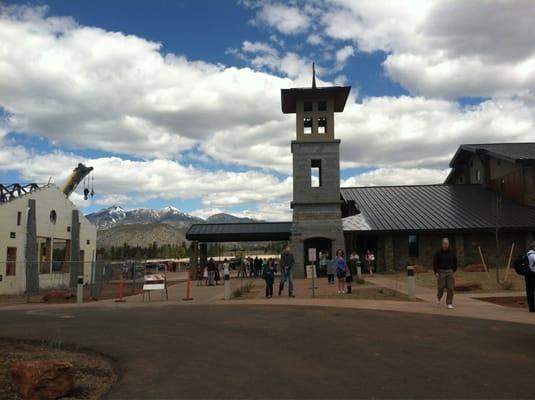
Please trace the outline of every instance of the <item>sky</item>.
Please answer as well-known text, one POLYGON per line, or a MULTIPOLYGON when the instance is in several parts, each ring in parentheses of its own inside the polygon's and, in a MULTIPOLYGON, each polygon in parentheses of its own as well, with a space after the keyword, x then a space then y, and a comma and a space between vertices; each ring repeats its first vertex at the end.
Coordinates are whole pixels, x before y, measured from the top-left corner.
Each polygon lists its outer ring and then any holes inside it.
POLYGON ((336 136, 341 139, 341 185, 346 186, 428 184, 444 182, 452 155, 461 143, 515 142, 532 141, 535 137, 535 2, 528 0, 469 1, 427 0, 384 1, 372 0, 314 0, 298 1, 232 0, 144 1, 98 0, 0 1, 0 183, 30 182, 62 184, 79 161, 94 167, 94 198, 83 201, 80 187, 70 198, 86 213, 114 205, 130 208, 158 208, 170 205, 202 218, 220 212, 269 220, 289 220, 292 185, 290 142, 295 136, 295 116, 281 114, 280 88, 310 86, 312 61, 316 63, 318 86, 347 85, 353 87, 344 112, 336 115, 336 136))

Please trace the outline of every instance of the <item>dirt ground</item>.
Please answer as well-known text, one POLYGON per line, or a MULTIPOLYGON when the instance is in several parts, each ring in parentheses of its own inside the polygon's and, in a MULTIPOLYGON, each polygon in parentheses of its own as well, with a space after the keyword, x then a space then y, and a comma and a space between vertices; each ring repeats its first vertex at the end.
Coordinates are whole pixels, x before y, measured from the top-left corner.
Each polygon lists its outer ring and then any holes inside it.
POLYGON ((117 376, 109 360, 95 353, 82 352, 64 348, 60 342, 54 343, 41 343, 7 340, 1 339, 0 344, 0 385, 0 398, 7 400, 18 400, 19 398, 9 375, 9 369, 12 363, 18 361, 53 359, 65 360, 72 363, 76 367, 75 388, 71 395, 61 399, 99 399, 106 393, 117 380, 117 376))
MULTIPOLYGON (((491 269, 488 273, 482 272, 473 272, 457 271, 455 275, 456 283, 477 283, 481 284, 481 289, 474 290, 474 292, 482 293, 489 292, 502 292, 524 290, 524 278, 518 275, 511 269, 508 276, 508 281, 512 283, 512 287, 508 290, 504 290, 500 284, 496 283, 496 279, 495 270, 491 269)), ((436 278, 431 270, 427 272, 415 274, 416 284, 428 288, 436 288, 436 278)), ((390 275, 389 273, 389 277, 395 277, 406 282, 407 277, 406 272, 401 272, 390 275)), ((505 269, 500 269, 500 278, 503 282, 505 273, 505 269)))
POLYGON ((528 307, 526 297, 524 296, 508 296, 500 297, 492 297, 478 298, 478 300, 485 301, 504 306, 518 308, 522 308, 524 309, 528 307))

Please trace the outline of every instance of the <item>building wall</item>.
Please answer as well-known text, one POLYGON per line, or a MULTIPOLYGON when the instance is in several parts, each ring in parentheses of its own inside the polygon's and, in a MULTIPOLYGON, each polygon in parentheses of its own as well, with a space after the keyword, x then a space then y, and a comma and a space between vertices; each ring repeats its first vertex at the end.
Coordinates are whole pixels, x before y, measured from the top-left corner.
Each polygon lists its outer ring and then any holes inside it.
MULTIPOLYGON (((418 234, 418 257, 409 256, 408 234, 381 234, 375 235, 377 245, 375 249, 376 261, 376 268, 378 272, 405 270, 408 265, 421 265, 432 268, 434 254, 440 247, 442 237, 448 237, 450 241, 450 247, 456 252, 460 269, 469 264, 481 264, 481 259, 477 246, 481 248, 486 264, 491 268, 496 265, 496 249, 495 234, 491 232, 444 232, 440 233, 418 234)), ((512 260, 520 254, 527 251, 527 246, 535 237, 535 232, 499 232, 499 266, 503 269, 507 264, 512 243, 515 243, 512 260)), ((354 249, 359 240, 366 241, 366 235, 362 232, 345 232, 348 253, 354 249)), ((360 250, 361 258, 365 251, 360 250)))
MULTIPOLYGON (((77 209, 56 186, 49 186, 35 192, 22 196, 7 203, 0 204, 0 274, 3 278, 0 282, 0 294, 8 294, 23 293, 25 289, 25 262, 26 226, 28 211, 28 199, 36 199, 36 223, 38 240, 45 242, 49 240, 51 248, 55 240, 72 241, 70 229, 72 218, 72 210, 77 209), (16 272, 14 276, 6 276, 7 247, 16 247, 16 272), (50 216, 52 209, 56 214, 56 222, 52 224, 50 216), (18 213, 20 213, 20 225, 18 225, 18 213), (16 234, 15 238, 11 238, 12 233, 16 234)), ((90 264, 95 254, 96 246, 96 228, 80 212, 80 249, 83 253, 84 269, 84 281, 89 282, 91 275, 90 264)), ((61 272, 51 272, 51 267, 48 273, 39 273, 39 279, 40 289, 65 286, 69 284, 69 273, 61 272)))

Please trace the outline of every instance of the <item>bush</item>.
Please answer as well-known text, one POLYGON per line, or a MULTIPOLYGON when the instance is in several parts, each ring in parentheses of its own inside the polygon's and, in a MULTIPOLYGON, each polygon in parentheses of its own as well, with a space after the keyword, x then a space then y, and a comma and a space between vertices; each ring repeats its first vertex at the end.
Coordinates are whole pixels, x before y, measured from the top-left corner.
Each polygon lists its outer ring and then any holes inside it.
POLYGON ((237 298, 243 296, 243 295, 248 293, 251 292, 255 285, 253 283, 249 283, 239 288, 234 290, 232 293, 232 298, 237 298))
POLYGON ((513 286, 513 282, 509 281, 504 281, 503 283, 502 281, 500 285, 503 290, 512 290, 513 286))
POLYGON ((365 280, 361 278, 359 278, 357 277, 355 281, 358 284, 365 284, 365 280))

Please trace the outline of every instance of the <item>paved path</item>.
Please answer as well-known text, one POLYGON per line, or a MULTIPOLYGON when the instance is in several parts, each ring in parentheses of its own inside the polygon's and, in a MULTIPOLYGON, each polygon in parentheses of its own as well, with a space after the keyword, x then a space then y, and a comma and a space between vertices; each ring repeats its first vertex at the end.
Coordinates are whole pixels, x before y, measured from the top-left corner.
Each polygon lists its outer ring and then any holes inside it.
MULTIPOLYGON (((452 317, 461 317, 522 323, 529 324, 535 324, 535 315, 522 308, 507 307, 480 300, 477 298, 504 295, 504 293, 483 293, 455 294, 455 310, 447 310, 444 305, 437 307, 434 302, 435 296, 434 290, 418 286, 416 291, 418 298, 423 301, 406 301, 349 299, 343 295, 336 295, 336 286, 327 286, 325 278, 317 279, 318 294, 323 295, 333 293, 332 298, 312 298, 310 289, 311 285, 310 280, 296 280, 296 298, 291 299, 284 296, 265 299, 263 295, 264 282, 260 279, 231 279, 231 285, 235 289, 249 282, 254 282, 258 287, 257 295, 252 298, 241 299, 228 302, 223 301, 223 285, 210 287, 193 284, 191 290, 193 301, 189 302, 181 301, 185 295, 186 283, 179 283, 169 287, 169 301, 162 301, 160 294, 154 293, 152 297, 153 302, 142 302, 142 295, 129 296, 126 303, 117 303, 113 300, 108 300, 84 304, 83 307, 131 308, 148 307, 152 308, 177 305, 185 306, 205 304, 232 305, 242 304, 259 305, 289 305, 348 308, 355 309, 392 311, 452 317)), ((407 286, 405 280, 395 280, 385 275, 374 275, 374 277, 365 277, 366 281, 375 285, 390 288, 406 294, 407 286)), ((4 306, 0 309, 43 309, 59 307, 57 305, 39 304, 4 306)), ((353 285, 354 290, 370 287, 370 285, 353 285)), ((76 308, 80 306, 70 303, 67 307, 76 308)), ((514 295, 514 292, 506 292, 505 295, 514 295)))
POLYGON ((532 372, 535 364, 535 347, 533 343, 533 327, 523 324, 383 311, 332 308, 251 306, 236 301, 234 306, 196 305, 181 306, 174 302, 167 306, 123 304, 44 308, 36 310, 0 310, 3 336, 77 344, 110 355, 121 373, 121 379, 108 395, 110 399, 229 398, 440 398, 533 398, 535 394, 532 372))

